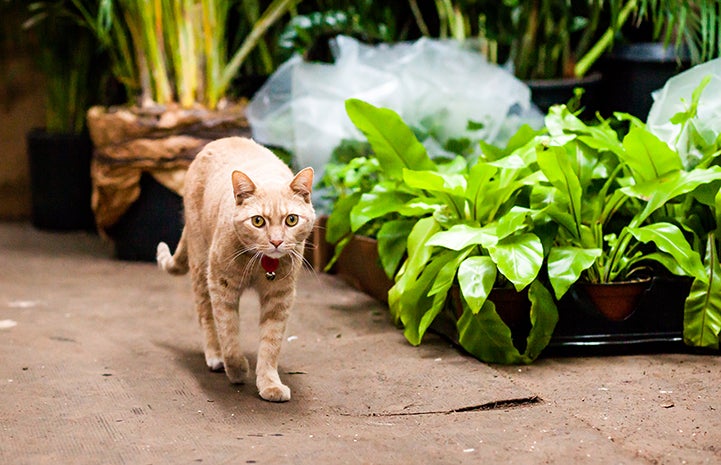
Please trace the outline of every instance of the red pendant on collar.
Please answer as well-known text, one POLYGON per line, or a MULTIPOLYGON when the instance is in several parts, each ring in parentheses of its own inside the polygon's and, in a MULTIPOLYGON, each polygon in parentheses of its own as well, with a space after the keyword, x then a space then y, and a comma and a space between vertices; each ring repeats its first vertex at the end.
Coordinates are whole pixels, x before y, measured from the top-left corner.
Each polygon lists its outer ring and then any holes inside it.
POLYGON ((275 272, 278 268, 279 264, 279 259, 270 257, 265 255, 263 255, 261 259, 261 264, 262 268, 266 271, 266 278, 269 280, 274 280, 276 276, 275 272))

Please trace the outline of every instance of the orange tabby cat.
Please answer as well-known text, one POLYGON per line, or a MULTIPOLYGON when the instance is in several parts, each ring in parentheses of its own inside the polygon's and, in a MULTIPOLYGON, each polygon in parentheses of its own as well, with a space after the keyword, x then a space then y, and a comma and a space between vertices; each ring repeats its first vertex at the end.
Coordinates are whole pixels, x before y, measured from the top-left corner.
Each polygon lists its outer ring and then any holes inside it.
POLYGON ((191 273, 197 313, 204 336, 205 361, 212 371, 224 370, 232 383, 242 383, 249 370, 248 362, 241 352, 239 342, 239 298, 247 288, 256 289, 260 300, 260 339, 257 356, 256 385, 262 398, 271 401, 288 401, 291 395, 288 387, 281 382, 277 369, 279 354, 289 312, 294 300, 296 281, 303 262, 304 244, 313 227, 315 215, 311 202, 313 172, 311 168, 303 169, 294 177, 290 169, 269 150, 248 139, 233 137, 210 142, 190 165, 185 182, 184 204, 186 223, 178 246, 173 256, 165 243, 158 244, 157 261, 162 269, 172 274, 191 273))

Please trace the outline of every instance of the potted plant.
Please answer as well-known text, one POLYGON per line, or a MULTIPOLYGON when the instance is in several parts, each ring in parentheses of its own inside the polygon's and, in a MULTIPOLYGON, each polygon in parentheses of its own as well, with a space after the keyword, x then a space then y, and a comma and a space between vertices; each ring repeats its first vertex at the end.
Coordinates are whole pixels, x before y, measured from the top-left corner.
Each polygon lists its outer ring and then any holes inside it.
MULTIPOLYGON (((537 164, 547 180, 536 185, 531 195, 533 206, 546 212, 557 228, 548 257, 548 278, 558 300, 575 282, 596 283, 606 287, 643 276, 649 279, 659 275, 658 267, 667 273, 699 279, 706 275, 700 256, 689 241, 684 219, 692 194, 708 187, 721 185, 721 167, 699 165, 689 170, 684 169, 680 156, 638 123, 620 140, 608 124, 588 127, 562 107, 554 107, 546 118, 550 136, 536 151, 537 164)), ((613 314, 606 316, 613 320, 625 320, 638 304, 633 302, 626 308, 627 314, 613 314)), ((619 311, 619 304, 615 300, 610 310, 619 311)))
POLYGON ((37 65, 45 77, 45 127, 32 129, 27 135, 27 141, 31 188, 31 220, 35 227, 53 230, 93 229, 94 225, 90 196, 91 189, 90 172, 91 146, 85 123, 85 115, 90 105, 97 102, 103 75, 101 64, 102 57, 97 53, 94 40, 89 31, 80 25, 69 9, 69 1, 55 0, 46 2, 34 2, 24 7, 28 16, 23 26, 33 38, 37 65))
MULTIPOLYGON (((432 160, 410 130, 394 112, 349 99, 346 106, 351 119, 366 136, 377 158, 378 178, 374 185, 344 196, 328 220, 328 237, 342 242, 375 222, 381 261, 386 272, 395 281, 387 297, 392 316, 404 326, 407 339, 417 345, 430 325, 444 314, 450 301, 459 312, 453 317, 459 343, 482 360, 515 363, 530 363, 550 341, 557 319, 556 300, 565 308, 563 316, 584 324, 578 308, 585 303, 568 299, 567 294, 579 294, 579 286, 594 282, 603 286, 631 279, 640 271, 652 281, 642 286, 658 306, 674 305, 672 309, 649 308, 627 323, 628 315, 601 317, 607 328, 633 329, 634 342, 651 341, 654 318, 668 313, 691 346, 717 344, 721 307, 700 297, 716 288, 713 271, 717 265, 715 230, 698 226, 713 222, 721 179, 721 168, 714 163, 720 152, 715 144, 698 164, 685 166, 681 157, 631 116, 619 116, 631 125, 621 139, 609 120, 588 126, 562 106, 552 108, 541 133, 526 128, 519 132, 504 151, 485 145, 483 158, 470 162, 461 157, 444 162, 432 160), (531 303, 525 308, 524 341, 514 336, 514 322, 496 303, 502 302, 497 290, 505 284, 531 303), (668 288, 676 286, 681 296, 664 301, 668 288), (686 280, 669 280, 674 274, 686 280)), ((621 343, 631 334, 617 333, 615 343, 621 343)), ((567 336, 563 327, 552 336, 561 340, 567 336)), ((683 122, 686 112, 674 119, 683 122)))
MULTIPOLYGON (((345 104, 350 118, 366 136, 378 161, 382 177, 369 191, 346 197, 346 201, 335 209, 328 221, 328 233, 331 239, 356 232, 371 222, 382 220, 377 235, 383 269, 396 280, 388 295, 389 308, 396 321, 404 325, 406 338, 415 345, 420 343, 426 331, 453 299, 459 305, 452 317, 456 322, 459 342, 467 350, 483 360, 510 363, 528 363, 537 357, 550 339, 556 319, 555 306, 550 293, 538 278, 544 259, 543 247, 532 227, 533 210, 513 205, 526 187, 536 182, 539 174, 513 162, 494 164, 484 161, 469 163, 462 156, 444 162, 432 160, 416 137, 395 112, 352 99, 345 104), (521 295, 531 309, 524 317, 530 328, 525 341, 514 343, 510 327, 517 321, 504 322, 495 306, 498 296, 490 293, 494 285, 512 287, 516 291, 528 291, 521 295)), ((527 127, 510 145, 523 147, 536 133, 527 127)))
POLYGON ((614 34, 629 17, 636 7, 636 0, 577 2, 561 0, 518 0, 507 2, 483 2, 458 0, 454 2, 436 2, 441 34, 463 41, 469 40, 492 61, 497 63, 508 62, 518 78, 524 80, 531 88, 534 100, 544 113, 553 103, 564 103, 574 97, 573 88, 580 87, 587 90, 585 102, 592 108, 596 107, 595 96, 600 84, 600 75, 591 72, 596 62, 611 45, 614 34))
MULTIPOLYGON (((695 191, 688 197, 678 215, 685 230, 692 234, 691 244, 703 259, 704 272, 694 276, 684 303, 683 341, 690 346, 718 349, 721 332, 721 303, 718 298, 719 245, 721 197, 718 182, 695 191)), ((718 168, 721 151, 717 125, 708 118, 708 105, 714 106, 716 95, 707 88, 713 76, 706 73, 713 68, 714 63, 708 63, 689 71, 669 82, 666 86, 685 96, 677 102, 666 96, 660 100, 655 112, 658 116, 663 111, 671 116, 665 131, 660 131, 657 125, 649 122, 649 126, 671 145, 678 154, 686 171, 693 171, 697 169, 718 168), (697 81, 698 84, 693 91, 689 91, 697 81), (699 110, 702 105, 707 108, 699 110)))
POLYGON ((93 208, 98 229, 114 238, 118 258, 153 260, 155 244, 161 240, 174 244, 179 239, 182 223, 180 215, 183 176, 188 165, 207 142, 225 135, 249 135, 243 101, 233 101, 230 87, 250 53, 263 39, 265 33, 287 13, 298 0, 274 0, 263 10, 260 2, 243 2, 243 14, 235 17, 248 32, 236 50, 228 51, 230 33, 228 29, 233 3, 214 0, 137 2, 121 0, 86 5, 79 0, 72 0, 76 10, 110 56, 112 74, 124 85, 129 101, 125 106, 90 108, 88 122, 94 146, 93 171, 93 208), (166 197, 155 206, 152 198, 143 198, 149 192, 166 197), (257 18, 251 25, 247 18, 257 18))

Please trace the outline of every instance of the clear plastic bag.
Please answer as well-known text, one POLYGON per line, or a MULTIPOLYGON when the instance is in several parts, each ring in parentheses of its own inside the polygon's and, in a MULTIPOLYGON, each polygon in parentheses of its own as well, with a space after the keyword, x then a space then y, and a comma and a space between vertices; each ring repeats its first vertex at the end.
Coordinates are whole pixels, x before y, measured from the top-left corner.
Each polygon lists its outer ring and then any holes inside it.
POLYGON ((680 154, 687 168, 694 167, 702 155, 702 147, 712 145, 721 131, 721 58, 719 58, 696 66, 669 79, 663 88, 652 94, 654 101, 647 119, 648 129, 680 154), (672 123, 671 119, 678 113, 687 111, 692 101, 693 92, 697 89, 705 77, 709 77, 710 81, 701 94, 698 105, 696 117, 684 125, 672 123))
POLYGON ((308 63, 295 56, 281 66, 252 99, 247 109, 247 114, 255 139, 261 143, 283 147, 293 153, 298 166, 313 166, 320 176, 334 149, 343 139, 364 139, 345 114, 344 101, 349 98, 358 98, 375 105, 394 109, 410 126, 421 127, 432 125, 437 140, 423 142, 440 148, 448 138, 467 137, 503 146, 516 129, 526 122, 535 128, 543 127, 543 116, 531 103, 531 95, 528 87, 503 68, 489 63, 479 54, 461 46, 458 42, 423 39, 411 43, 385 44, 375 46, 365 45, 349 37, 339 36, 334 43, 335 64, 308 63), (482 125, 482 129, 467 130, 469 120, 482 125))

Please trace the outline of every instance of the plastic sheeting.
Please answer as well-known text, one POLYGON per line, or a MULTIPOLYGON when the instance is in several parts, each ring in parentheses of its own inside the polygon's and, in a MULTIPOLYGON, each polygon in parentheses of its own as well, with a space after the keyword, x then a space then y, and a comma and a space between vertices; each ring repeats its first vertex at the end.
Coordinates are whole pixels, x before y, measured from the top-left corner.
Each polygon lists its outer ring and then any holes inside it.
POLYGON ((663 88, 653 93, 654 102, 647 118, 647 128, 680 154, 687 168, 694 166, 702 155, 697 148, 699 143, 710 145, 721 131, 721 58, 698 65, 671 78, 667 81, 663 88), (711 79, 701 94, 697 111, 697 117, 690 121, 688 125, 673 124, 671 120, 676 113, 688 111, 693 93, 707 75, 711 79), (702 137, 704 141, 692 140, 694 133, 702 137))
POLYGON ((447 138, 465 137, 502 145, 525 122, 536 128, 543 126, 543 117, 531 103, 531 93, 527 86, 501 67, 489 63, 478 53, 463 47, 456 42, 421 39, 415 42, 370 46, 340 35, 334 42, 335 64, 309 63, 296 55, 281 66, 251 100, 247 112, 254 139, 263 144, 283 147, 293 153, 299 166, 312 166, 320 175, 334 148, 345 138, 364 139, 345 114, 344 101, 349 98, 358 98, 375 105, 394 109, 409 125, 420 128, 432 128, 438 140, 424 141, 439 148, 447 138), (470 132, 467 128, 469 121, 482 124, 484 128, 470 132))

